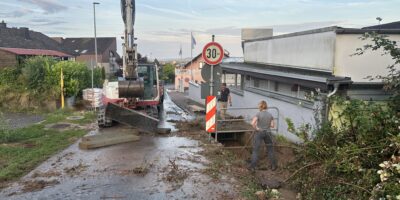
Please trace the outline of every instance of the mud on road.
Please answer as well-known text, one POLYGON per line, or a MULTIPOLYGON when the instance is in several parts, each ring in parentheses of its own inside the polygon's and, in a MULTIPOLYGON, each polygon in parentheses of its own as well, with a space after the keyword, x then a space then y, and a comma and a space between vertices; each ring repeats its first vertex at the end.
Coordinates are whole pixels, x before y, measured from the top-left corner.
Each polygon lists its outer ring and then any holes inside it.
MULTIPOLYGON (((173 135, 165 136, 142 134, 140 141, 122 144, 94 150, 81 150, 76 143, 46 161, 19 181, 0 192, 0 199, 53 199, 83 199, 87 200, 96 199, 235 199, 238 195, 238 185, 235 179, 226 175, 216 180, 205 173, 210 162, 200 153, 204 151, 202 142, 183 137, 173 135)), ((171 121, 185 121, 191 118, 190 114, 177 107, 167 96, 164 104, 163 127, 170 127, 179 132, 171 121)), ((111 128, 93 131, 89 134, 110 134, 124 132, 133 132, 131 128, 124 126, 119 126, 111 128)))

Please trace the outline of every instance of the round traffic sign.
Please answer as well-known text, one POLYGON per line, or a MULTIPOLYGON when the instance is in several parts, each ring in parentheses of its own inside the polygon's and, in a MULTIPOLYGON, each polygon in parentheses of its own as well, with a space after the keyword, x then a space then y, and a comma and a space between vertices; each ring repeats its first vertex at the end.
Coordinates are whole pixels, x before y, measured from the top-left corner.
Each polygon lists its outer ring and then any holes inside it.
POLYGON ((219 43, 215 42, 209 42, 204 48, 202 54, 202 56, 205 62, 210 65, 217 65, 221 62, 224 57, 224 51, 222 47, 219 43))

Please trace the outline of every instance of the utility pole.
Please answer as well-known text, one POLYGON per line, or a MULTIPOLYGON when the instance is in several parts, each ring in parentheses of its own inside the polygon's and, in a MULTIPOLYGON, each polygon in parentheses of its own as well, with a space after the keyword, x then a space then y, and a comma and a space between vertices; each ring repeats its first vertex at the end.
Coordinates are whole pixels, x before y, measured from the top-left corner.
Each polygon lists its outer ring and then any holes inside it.
POLYGON ((97 38, 96 23, 96 7, 94 6, 101 4, 97 2, 93 2, 93 6, 94 18, 94 29, 95 45, 95 63, 97 68, 98 63, 97 46, 97 38))
MULTIPOLYGON (((96 5, 97 5, 101 4, 97 2, 93 2, 93 6, 94 22, 94 28, 95 46, 95 65, 97 69, 98 64, 98 60, 97 43, 97 39, 96 22, 96 5)), ((95 103, 94 96, 94 67, 92 63, 92 73, 91 77, 92 81, 92 105, 96 111, 96 109, 94 103, 95 103)))

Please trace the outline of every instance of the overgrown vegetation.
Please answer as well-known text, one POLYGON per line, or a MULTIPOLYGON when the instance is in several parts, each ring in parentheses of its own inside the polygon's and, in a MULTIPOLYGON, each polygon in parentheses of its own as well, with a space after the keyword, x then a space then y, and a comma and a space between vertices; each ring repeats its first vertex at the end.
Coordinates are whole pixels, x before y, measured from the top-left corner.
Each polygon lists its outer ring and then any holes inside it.
MULTIPOLYGON (((0 117, 0 188, 6 182, 15 180, 24 175, 33 169, 39 164, 53 155, 53 154, 62 150, 80 138, 81 136, 85 135, 87 131, 83 129, 76 129, 61 131, 51 130, 44 127, 49 124, 66 121, 67 116, 78 114, 68 110, 60 111, 47 115, 45 123, 33 125, 32 126, 20 129, 10 129, 2 117, 0 117)), ((92 123, 95 118, 93 114, 85 114, 85 124, 92 123)))
MULTIPOLYGON (((91 72, 84 64, 76 62, 64 61, 59 62, 49 57, 33 57, 28 59, 21 65, 17 67, 11 67, 0 70, 0 92, 5 95, 0 95, 0 107, 3 111, 5 109, 13 111, 26 111, 49 110, 54 110, 56 107, 56 102, 60 99, 61 89, 60 83, 61 77, 61 69, 63 69, 64 80, 65 96, 69 97, 78 95, 82 89, 91 87, 91 72)), ((101 87, 103 82, 102 69, 94 69, 94 87, 101 87)))
POLYGON ((357 50, 357 55, 361 55, 367 51, 383 50, 384 54, 392 56, 394 60, 394 64, 388 67, 389 74, 387 76, 369 77, 381 80, 385 83, 385 89, 393 95, 388 104, 355 100, 348 101, 338 97, 331 100, 331 107, 335 108, 336 112, 331 111, 331 116, 337 116, 316 132, 314 141, 306 141, 303 148, 297 152, 297 160, 294 167, 296 174, 291 181, 302 194, 305 199, 400 199, 400 89, 400 50, 396 43, 384 36, 373 33, 364 35, 363 40, 370 39, 373 43, 357 50))
POLYGON ((162 74, 161 79, 167 82, 168 83, 174 83, 175 79, 175 66, 172 64, 167 64, 163 66, 162 70, 162 74))

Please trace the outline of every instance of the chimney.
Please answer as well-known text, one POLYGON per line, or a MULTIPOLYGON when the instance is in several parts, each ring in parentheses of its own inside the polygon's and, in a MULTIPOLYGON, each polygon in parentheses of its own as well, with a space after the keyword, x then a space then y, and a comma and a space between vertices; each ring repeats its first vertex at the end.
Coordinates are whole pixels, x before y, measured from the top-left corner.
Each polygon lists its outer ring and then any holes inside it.
POLYGON ((7 28, 7 25, 4 21, 3 19, 2 22, 0 24, 0 28, 7 28))

